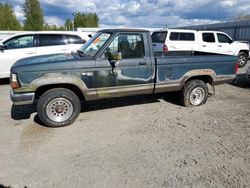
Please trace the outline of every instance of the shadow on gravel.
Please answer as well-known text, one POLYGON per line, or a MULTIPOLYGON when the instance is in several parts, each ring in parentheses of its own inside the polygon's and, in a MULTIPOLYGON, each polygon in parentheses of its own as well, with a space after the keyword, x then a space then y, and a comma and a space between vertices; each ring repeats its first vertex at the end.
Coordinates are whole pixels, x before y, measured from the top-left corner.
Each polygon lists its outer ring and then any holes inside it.
POLYGON ((9 78, 3 78, 5 79, 0 79, 0 85, 5 85, 10 83, 9 78))
POLYGON ((250 78, 249 80, 246 76, 246 74, 238 74, 234 82, 233 82, 229 84, 237 87, 250 89, 250 78))
MULTIPOLYGON (((146 95, 138 96, 126 97, 110 99, 101 100, 92 102, 88 102, 82 105, 82 108, 81 113, 86 112, 102 110, 114 108, 130 106, 137 105, 152 103, 160 102, 159 99, 162 99, 166 101, 175 105, 180 105, 179 97, 179 93, 177 92, 169 92, 169 93, 153 95, 146 95)), ((32 113, 34 113, 37 111, 35 105, 28 105, 18 106, 12 105, 11 111, 11 115, 12 119, 16 120, 29 119, 32 113)), ((45 126, 40 120, 37 114, 36 114, 33 121, 40 125, 45 126)))
POLYGON ((170 92, 163 94, 162 94, 157 97, 162 97, 165 101, 171 103, 175 105, 182 106, 180 100, 180 92, 178 91, 174 92, 170 92))
POLYGON ((29 119, 32 113, 36 112, 36 108, 35 105, 22 105, 18 106, 12 105, 11 111, 11 115, 12 119, 17 120, 25 119, 29 119))
POLYGON ((144 104, 151 103, 160 102, 156 96, 152 95, 144 95, 140 96, 124 97, 121 98, 107 99, 92 102, 88 102, 82 106, 82 112, 84 112, 100 110, 114 108, 128 106, 144 104))
MULTIPOLYGON (((160 102, 158 97, 153 95, 144 95, 142 96, 125 97, 119 98, 102 100, 98 101, 90 102, 84 104, 83 103, 81 112, 85 112, 101 110, 126 106, 138 105, 143 104, 151 103, 160 102)), ((12 105, 11 111, 11 115, 12 119, 16 120, 29 119, 32 113, 33 113, 37 112, 36 107, 36 105, 28 105, 18 106, 12 105)), ((37 114, 36 114, 33 121, 40 125, 45 126, 40 120, 37 114)))

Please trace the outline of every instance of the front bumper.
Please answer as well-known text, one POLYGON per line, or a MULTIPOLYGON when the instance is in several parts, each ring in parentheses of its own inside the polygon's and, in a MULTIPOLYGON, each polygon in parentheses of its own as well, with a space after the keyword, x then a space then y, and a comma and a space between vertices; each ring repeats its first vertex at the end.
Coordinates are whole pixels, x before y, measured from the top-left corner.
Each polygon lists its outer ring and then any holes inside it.
POLYGON ((10 93, 10 97, 14 105, 24 105, 33 104, 35 97, 35 93, 19 93, 17 94, 12 91, 14 90, 11 90, 10 93))

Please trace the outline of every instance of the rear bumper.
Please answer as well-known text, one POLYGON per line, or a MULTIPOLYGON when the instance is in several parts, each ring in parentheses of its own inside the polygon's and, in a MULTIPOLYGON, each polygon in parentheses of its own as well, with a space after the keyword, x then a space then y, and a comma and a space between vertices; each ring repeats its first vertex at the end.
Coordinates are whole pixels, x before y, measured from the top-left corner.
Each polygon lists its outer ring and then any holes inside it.
POLYGON ((17 94, 12 91, 14 90, 11 90, 10 93, 10 97, 14 105, 24 105, 33 104, 35 96, 35 93, 25 93, 17 94))

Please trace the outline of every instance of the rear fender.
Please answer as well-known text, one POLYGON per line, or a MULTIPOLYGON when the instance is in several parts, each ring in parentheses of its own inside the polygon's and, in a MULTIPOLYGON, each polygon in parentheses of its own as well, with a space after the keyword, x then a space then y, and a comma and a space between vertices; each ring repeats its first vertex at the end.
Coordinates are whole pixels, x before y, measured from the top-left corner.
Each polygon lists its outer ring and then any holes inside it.
POLYGON ((211 78, 211 83, 209 84, 213 85, 213 84, 216 79, 216 74, 213 70, 209 69, 196 69, 198 70, 193 70, 189 71, 186 73, 185 73, 181 82, 181 86, 182 86, 189 80, 196 77, 207 77, 207 76, 211 78))

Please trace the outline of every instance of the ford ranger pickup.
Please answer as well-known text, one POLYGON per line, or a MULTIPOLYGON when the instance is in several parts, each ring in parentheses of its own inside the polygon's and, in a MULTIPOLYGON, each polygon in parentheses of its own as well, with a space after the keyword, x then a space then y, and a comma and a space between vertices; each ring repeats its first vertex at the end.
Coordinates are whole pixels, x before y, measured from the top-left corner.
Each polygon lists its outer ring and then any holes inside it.
POLYGON ((203 105, 208 97, 208 85, 213 86, 224 83, 229 83, 235 79, 238 65, 236 56, 224 55, 196 55, 195 53, 180 55, 170 55, 163 57, 155 57, 152 44, 150 32, 146 30, 132 29, 106 29, 98 32, 80 49, 76 52, 39 56, 22 59, 16 62, 11 69, 10 81, 11 89, 10 95, 14 105, 24 105, 33 104, 37 106, 37 112, 40 119, 46 126, 55 127, 70 125, 75 121, 81 111, 81 102, 92 101, 100 99, 126 96, 150 94, 162 93, 172 91, 180 91, 181 99, 181 103, 186 107, 203 105))

